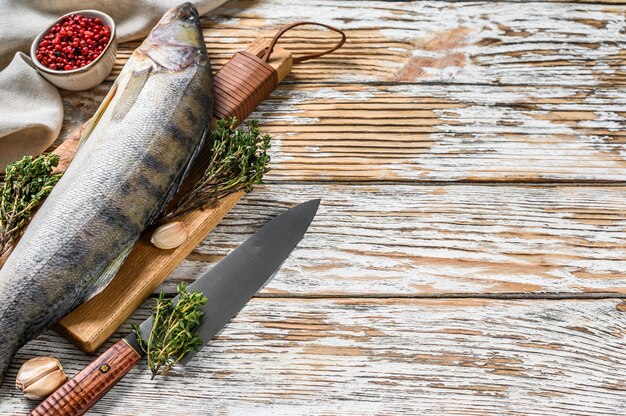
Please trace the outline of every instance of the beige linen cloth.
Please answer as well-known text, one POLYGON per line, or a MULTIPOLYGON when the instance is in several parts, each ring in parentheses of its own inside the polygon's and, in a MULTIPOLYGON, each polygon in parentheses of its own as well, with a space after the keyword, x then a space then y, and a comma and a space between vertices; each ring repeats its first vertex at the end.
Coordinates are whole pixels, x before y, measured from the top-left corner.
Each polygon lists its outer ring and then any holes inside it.
MULTIPOLYGON (((60 130, 63 118, 63 108, 60 95, 56 88, 39 75, 32 65, 28 53, 33 39, 52 22, 62 15, 77 10, 93 9, 105 12, 113 18, 116 23, 116 30, 119 43, 145 36, 167 10, 184 1, 169 0, 0 0, 0 173, 6 165, 26 155, 35 155, 46 149, 56 138, 60 130)), ((226 0, 192 0, 201 15, 221 5, 226 0)))

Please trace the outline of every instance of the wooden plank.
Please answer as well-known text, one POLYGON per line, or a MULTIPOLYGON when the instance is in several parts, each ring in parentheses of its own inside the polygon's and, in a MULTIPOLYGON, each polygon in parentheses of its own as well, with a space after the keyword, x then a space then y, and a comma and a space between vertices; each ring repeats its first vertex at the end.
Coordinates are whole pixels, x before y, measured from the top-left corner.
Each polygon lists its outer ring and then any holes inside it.
MULTIPOLYGON (((283 85, 250 116, 261 120, 262 131, 273 135, 272 170, 265 179, 272 182, 288 180, 413 181, 626 181, 626 155, 623 150, 626 142, 626 92, 623 88, 487 86, 475 85, 340 85, 315 83, 283 85)), ((71 102, 90 102, 96 99, 82 93, 71 102)), ((77 116, 67 115, 67 119, 79 119, 82 112, 78 106, 77 116)), ((100 96, 104 90, 95 90, 93 96, 100 96)))
POLYGON ((266 296, 442 296, 454 294, 533 294, 537 295, 606 293, 626 294, 626 213, 625 187, 531 186, 424 186, 380 184, 363 186, 343 184, 295 184, 262 186, 246 196, 172 275, 164 289, 172 293, 177 282, 194 280, 250 236, 270 219, 292 205, 314 198, 322 197, 321 207, 307 234, 262 293, 266 296))
POLYGON ((262 119, 262 128, 276 138, 273 151, 273 171, 267 176, 267 180, 425 180, 447 181, 466 180, 491 181, 626 180, 626 155, 624 151, 626 120, 626 90, 615 88, 464 86, 450 85, 394 85, 360 86, 306 85, 284 85, 251 116, 262 119))
MULTIPOLYGON (((535 415, 539 416, 584 415, 617 415, 626 412, 626 314, 618 310, 619 300, 579 301, 499 301, 495 300, 371 299, 255 299, 187 367, 159 380, 151 381, 145 362, 139 365, 93 408, 89 415, 185 415, 208 414, 231 415, 353 415, 374 414, 397 415, 535 415)), ((12 385, 19 365, 27 359, 42 354, 58 356, 70 374, 74 374, 91 360, 58 336, 50 333, 32 342, 20 351, 0 392, 0 413, 7 415, 24 415, 34 404, 22 398, 12 385)), ((145 306, 132 320, 137 321, 147 315, 145 306)))
MULTIPOLYGON (((316 20, 346 29, 349 40, 344 47, 331 56, 296 66, 290 79, 301 81, 360 83, 381 81, 510 84, 575 85, 613 85, 626 83, 623 45, 626 40, 626 33, 622 29, 626 21, 623 6, 604 4, 514 2, 446 2, 436 1, 400 2, 329 0, 314 3, 280 0, 259 1, 248 0, 229 2, 206 17, 205 36, 213 61, 219 69, 235 51, 242 49, 257 37, 271 38, 280 25, 301 20, 316 20)), ((288 34, 281 44, 295 53, 311 50, 321 50, 329 44, 331 37, 303 27, 301 31, 288 34)), ((120 45, 115 72, 119 70, 136 44, 120 45)))

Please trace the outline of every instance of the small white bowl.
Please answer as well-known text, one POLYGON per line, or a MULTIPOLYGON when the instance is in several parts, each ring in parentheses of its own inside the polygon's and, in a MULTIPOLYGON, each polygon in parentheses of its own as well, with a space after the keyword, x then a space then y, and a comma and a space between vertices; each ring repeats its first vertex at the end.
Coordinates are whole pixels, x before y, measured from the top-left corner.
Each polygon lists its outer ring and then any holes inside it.
POLYGON ((33 62, 38 71, 50 82, 56 86, 62 89, 74 91, 80 91, 92 88, 101 83, 110 73, 115 62, 117 49, 117 41, 115 23, 113 19, 105 13, 94 10, 81 10, 66 14, 60 17, 37 36, 31 46, 30 54, 33 62), (53 26, 67 16, 72 14, 76 14, 87 17, 94 18, 98 18, 105 24, 111 28, 111 35, 108 43, 101 54, 94 61, 83 67, 72 70, 53 70, 46 67, 37 60, 36 55, 37 48, 42 37, 46 35, 53 26))

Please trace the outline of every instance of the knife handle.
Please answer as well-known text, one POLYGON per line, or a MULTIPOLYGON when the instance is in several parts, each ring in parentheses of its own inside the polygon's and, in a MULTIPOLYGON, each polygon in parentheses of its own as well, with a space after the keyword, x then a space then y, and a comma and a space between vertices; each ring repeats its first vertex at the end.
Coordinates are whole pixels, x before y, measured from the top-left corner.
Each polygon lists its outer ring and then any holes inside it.
POLYGON ((141 357, 137 351, 131 347, 127 341, 120 340, 70 380, 63 385, 37 406, 29 415, 34 416, 82 416, 117 383, 123 376, 127 374, 134 365, 140 361, 141 357))

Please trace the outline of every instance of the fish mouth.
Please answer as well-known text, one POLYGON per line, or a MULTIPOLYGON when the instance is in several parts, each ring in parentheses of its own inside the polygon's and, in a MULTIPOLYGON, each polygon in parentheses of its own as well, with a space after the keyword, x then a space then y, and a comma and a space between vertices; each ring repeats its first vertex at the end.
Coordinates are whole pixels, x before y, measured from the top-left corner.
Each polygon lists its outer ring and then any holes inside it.
POLYGON ((176 18, 185 21, 193 22, 200 18, 197 9, 194 4, 190 3, 189 1, 178 6, 175 10, 175 14, 176 18))

